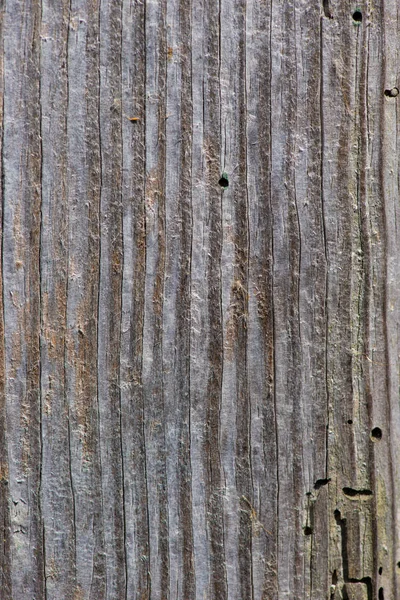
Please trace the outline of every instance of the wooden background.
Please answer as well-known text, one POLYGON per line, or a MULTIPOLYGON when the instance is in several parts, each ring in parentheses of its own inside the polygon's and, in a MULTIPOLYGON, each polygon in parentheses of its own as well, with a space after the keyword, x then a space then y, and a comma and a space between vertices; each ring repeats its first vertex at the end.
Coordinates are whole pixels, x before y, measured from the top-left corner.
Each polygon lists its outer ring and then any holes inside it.
POLYGON ((396 0, 168 0, 3 0, 0 7, 1 179, 0 428, 0 598, 4 600, 392 600, 400 598, 400 245, 399 158, 400 14, 396 0))

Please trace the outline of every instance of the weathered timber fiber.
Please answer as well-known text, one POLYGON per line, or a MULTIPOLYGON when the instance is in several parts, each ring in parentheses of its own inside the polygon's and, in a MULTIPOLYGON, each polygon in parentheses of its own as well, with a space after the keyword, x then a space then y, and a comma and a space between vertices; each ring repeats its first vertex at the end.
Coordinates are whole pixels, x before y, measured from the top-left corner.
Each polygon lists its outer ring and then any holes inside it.
POLYGON ((396 0, 109 0, 2 0, 0 7, 0 253, 0 600, 400 600, 400 103, 400 12, 396 0))

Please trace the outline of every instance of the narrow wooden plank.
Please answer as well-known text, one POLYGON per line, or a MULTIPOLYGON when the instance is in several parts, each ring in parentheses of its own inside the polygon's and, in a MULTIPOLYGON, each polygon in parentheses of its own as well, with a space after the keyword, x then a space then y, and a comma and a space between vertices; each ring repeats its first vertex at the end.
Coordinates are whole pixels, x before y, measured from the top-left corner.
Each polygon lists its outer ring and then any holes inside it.
POLYGON ((193 27, 196 32, 193 46, 193 94, 194 135, 193 142, 193 225, 191 299, 192 330, 191 335, 191 402, 193 495, 194 535, 197 597, 227 598, 226 560, 224 538, 223 505, 224 483, 220 451, 221 427, 220 419, 223 363, 223 343, 221 293, 221 233, 222 221, 221 190, 218 184, 221 175, 220 164, 220 149, 221 105, 219 76, 220 68, 220 3, 209 0, 194 3, 193 27), (204 477, 204 484, 197 480, 196 475, 204 477), (196 529, 196 522, 203 525, 203 530, 196 529), (200 513, 195 509, 198 504, 202 508, 200 513))
POLYGON ((166 126, 166 168, 165 191, 166 198, 165 225, 166 232, 165 243, 166 258, 165 263, 163 317, 163 390, 165 398, 166 424, 166 455, 168 490, 169 553, 170 577, 169 585, 171 593, 177 599, 191 600, 195 595, 192 518, 190 443, 190 298, 192 227, 191 169, 192 127, 191 46, 191 2, 170 0, 167 4, 166 18, 169 25, 167 35, 166 126))
MULTIPOLYGON (((382 568, 383 577, 377 577, 374 588, 379 590, 382 598, 399 597, 400 593, 399 577, 400 545, 399 533, 400 513, 400 473, 397 458, 399 450, 399 437, 400 413, 398 400, 399 380, 399 321, 400 301, 397 286, 399 279, 399 237, 397 224, 399 217, 399 182, 398 137, 399 133, 398 110, 398 98, 385 95, 382 98, 381 121, 381 157, 380 168, 385 231, 386 263, 384 285, 384 322, 387 393, 387 403, 381 401, 372 415, 371 427, 378 427, 378 437, 373 436, 375 456, 376 504, 379 519, 376 525, 376 569, 382 568)), ((394 88, 399 89, 398 70, 399 52, 397 44, 392 42, 398 38, 399 21, 397 4, 390 0, 383 0, 382 5, 382 76, 380 93, 387 93, 394 88)))
POLYGON ((388 82, 382 67, 382 59, 385 52, 383 40, 387 38, 382 6, 372 8, 367 2, 363 11, 364 34, 362 76, 359 93, 360 129, 361 139, 359 169, 360 194, 362 199, 361 228, 363 239, 363 267, 365 271, 365 342, 362 369, 367 400, 367 420, 366 425, 369 447, 369 454, 366 461, 370 473, 372 494, 370 507, 360 511, 360 525, 369 517, 370 521, 364 540, 360 544, 362 551, 357 553, 366 558, 363 575, 371 579, 369 592, 378 597, 396 597, 395 536, 395 517, 387 497, 393 497, 393 470, 389 435, 391 417, 389 398, 387 329, 385 330, 385 309, 386 247, 384 199, 385 195, 383 182, 386 164, 382 116, 391 100, 384 95, 385 84, 394 85, 393 69, 388 82), (370 435, 377 425, 385 432, 380 440, 370 435))
POLYGON ((328 552, 328 520, 321 517, 328 509, 326 493, 318 493, 316 486, 327 479, 327 445, 328 389, 326 367, 327 326, 326 315, 327 271, 326 240, 323 207, 321 161, 322 150, 321 95, 322 74, 321 63, 321 7, 304 1, 296 3, 295 20, 296 50, 296 137, 293 150, 295 196, 300 236, 299 277, 298 288, 299 332, 301 347, 301 385, 299 399, 300 409, 297 417, 300 421, 302 458, 304 472, 301 486, 303 513, 297 534, 300 547, 302 539, 304 546, 304 566, 303 585, 307 596, 317 599, 328 595, 328 576, 323 564, 328 552), (317 512, 323 529, 316 530, 317 512))
POLYGON ((40 82, 41 108, 42 173, 41 288, 42 307, 41 324, 41 385, 40 390, 42 401, 42 470, 41 503, 45 549, 45 574, 46 598, 73 598, 75 585, 75 539, 73 493, 71 488, 68 419, 68 403, 65 384, 65 347, 66 325, 68 240, 66 179, 67 175, 67 117, 68 83, 67 56, 69 13, 69 2, 54 3, 42 2, 41 44, 41 77, 40 82), (53 141, 58 140, 56 148, 53 141))
POLYGON ((277 566, 279 582, 278 595, 280 599, 304 595, 304 569, 303 524, 306 505, 303 492, 304 470, 302 437, 301 378, 301 327, 299 311, 301 240, 295 169, 297 117, 297 97, 294 92, 297 82, 296 36, 295 5, 273 1, 272 8, 271 49, 272 56, 271 111, 273 118, 271 124, 271 200, 273 216, 273 253, 274 259, 273 278, 275 391, 278 465, 278 531, 277 566))
POLYGON ((372 128, 378 132, 380 127, 376 93, 370 95, 370 68, 371 52, 377 52, 376 41, 371 44, 370 38, 376 35, 370 21, 371 16, 379 24, 379 11, 372 13, 367 2, 353 9, 344 2, 333 8, 330 16, 323 21, 323 125, 324 129, 323 186, 329 267, 328 284, 328 365, 330 409, 329 432, 329 474, 332 480, 329 508, 331 524, 330 576, 338 589, 346 589, 350 595, 351 583, 359 582, 364 594, 370 598, 378 581, 378 568, 372 559, 375 526, 368 495, 376 493, 373 471, 370 432, 373 415, 385 382, 381 373, 376 384, 370 365, 370 355, 376 343, 382 348, 384 340, 379 323, 379 313, 383 311, 382 292, 373 272, 383 266, 383 248, 374 234, 375 224, 382 223, 382 211, 376 197, 376 183, 380 179, 379 147, 371 144, 372 128), (374 388, 379 386, 380 392, 376 398, 374 388), (331 95, 336 95, 335 103, 330 102, 331 95))
POLYGON ((253 503, 246 506, 246 500, 242 501, 242 509, 249 511, 252 519, 253 590, 255 598, 277 598, 277 497, 278 490, 276 444, 276 423, 274 389, 274 323, 272 297, 272 258, 273 252, 270 174, 271 170, 271 58, 270 47, 271 25, 271 6, 259 0, 248 3, 247 13, 246 60, 247 94, 247 180, 249 203, 249 265, 248 346, 247 350, 249 377, 249 391, 251 402, 251 457, 253 492, 253 503))
POLYGON ((339 594, 343 588, 344 570, 342 553, 343 547, 340 510, 336 503, 342 499, 341 490, 345 485, 353 486, 355 474, 355 459, 352 426, 353 418, 352 399, 351 312, 351 263, 347 258, 352 256, 352 243, 351 236, 353 212, 349 186, 354 184, 354 174, 349 167, 351 120, 351 83, 354 78, 354 33, 350 10, 342 5, 335 7, 329 3, 321 24, 322 68, 322 89, 321 100, 323 144, 322 168, 324 213, 328 261, 329 265, 328 278, 327 312, 328 324, 327 368, 329 407, 328 432, 328 475, 331 479, 332 497, 329 504, 330 540, 329 564, 331 581, 337 588, 339 594), (350 48, 344 53, 344 46, 350 48))
POLYGON ((74 504, 76 583, 74 593, 89 599, 106 597, 106 559, 104 551, 104 532, 102 520, 102 499, 97 372, 99 268, 100 253, 99 240, 99 223, 101 176, 100 134, 99 125, 99 4, 78 0, 71 5, 68 46, 68 112, 67 116, 68 160, 67 194, 68 210, 68 278, 66 362, 66 376, 71 462, 70 473, 74 504))
MULTIPOLYGON (((219 112, 216 103, 218 96, 218 82, 214 72, 218 61, 218 25, 216 19, 209 19, 206 4, 201 0, 195 0, 192 4, 192 89, 193 111, 192 152, 192 237, 191 260, 191 300, 190 345, 191 451, 193 521, 193 534, 196 592, 196 598, 217 598, 223 584, 223 556, 220 548, 216 551, 216 530, 221 524, 221 504, 213 503, 218 513, 211 513, 211 493, 217 496, 220 484, 218 480, 220 467, 217 450, 212 455, 210 443, 211 427, 218 432, 218 422, 214 412, 212 422, 207 417, 207 406, 211 400, 209 380, 213 367, 209 362, 211 339, 211 323, 208 299, 210 293, 208 271, 208 266, 212 259, 210 255, 210 231, 207 181, 213 176, 218 178, 218 169, 214 166, 210 175, 210 155, 208 151, 210 128, 218 129, 219 112), (207 102, 208 89, 212 89, 212 102, 207 102), (215 75, 210 81, 210 67, 215 75), (209 475, 214 478, 211 486, 209 482, 209 475)), ((214 181, 212 193, 217 196, 218 191, 214 181)), ((213 6, 215 11, 219 8, 215 2, 213 6)), ((217 141, 214 134, 213 143, 217 141)))
MULTIPOLYGON (((0 308, 0 463, 1 467, 0 480, 0 537, 3 541, 0 554, 0 587, 5 600, 12 600, 11 591, 12 581, 10 509, 9 502, 9 468, 7 430, 6 378, 4 324, 3 259, 3 226, 0 232, 0 308)), ((3 225, 4 195, 4 70, 4 52, 0 52, 0 158, 1 180, 0 221, 3 225)), ((0 47, 3 48, 5 9, 4 3, 0 11, 0 47)))
POLYGON ((122 292, 123 246, 121 181, 122 173, 122 104, 121 91, 122 7, 120 2, 107 1, 100 4, 100 23, 99 28, 100 50, 99 122, 101 161, 100 241, 98 332, 98 365, 99 440, 101 459, 104 550, 106 557, 106 598, 116 600, 126 598, 125 525, 124 498, 124 470, 121 434, 120 359, 122 292))
POLYGON ((145 209, 145 181, 146 157, 145 148, 146 66, 145 5, 128 0, 123 6, 122 55, 122 119, 123 153, 122 193, 123 207, 123 253, 122 312, 120 392, 121 396, 121 417, 124 471, 125 541, 127 580, 126 597, 140 600, 150 597, 149 556, 149 531, 144 424, 144 395, 142 374, 143 338, 145 295, 146 234, 145 209))
POLYGON ((251 402, 251 456, 253 495, 252 504, 242 499, 242 510, 248 510, 252 520, 252 566, 254 598, 277 598, 278 579, 277 574, 277 497, 278 487, 277 472, 276 423, 274 389, 274 331, 272 293, 272 266, 273 250, 270 181, 271 163, 271 65, 270 46, 271 24, 271 5, 261 0, 248 2, 247 11, 246 61, 247 95, 247 182, 249 202, 249 236, 248 339, 247 355, 249 378, 249 391, 251 402))
POLYGON ((164 292, 165 260, 165 192, 166 146, 165 142, 166 112, 166 67, 167 63, 166 24, 166 1, 153 1, 146 4, 146 145, 145 149, 146 163, 145 199, 146 205, 146 264, 145 287, 145 310, 143 334, 143 352, 142 375, 144 394, 144 406, 146 457, 146 469, 149 524, 149 556, 148 569, 150 580, 150 595, 162 599, 169 597, 169 537, 165 425, 166 427, 165 399, 163 387, 163 338, 162 323, 164 292))
POLYGON ((7 2, 5 6, 4 25, 4 91, 3 178, 3 284, 7 419, 9 470, 9 500, 11 511, 11 574, 12 586, 11 597, 17 600, 28 597, 44 597, 44 553, 42 516, 40 502, 41 470, 41 410, 40 387, 40 253, 41 191, 40 86, 39 82, 40 64, 40 39, 41 3, 7 2))
POLYGON ((321 74, 320 7, 301 0, 296 6, 295 19, 296 47, 296 142, 294 151, 295 191, 297 205, 300 237, 299 294, 299 308, 302 372, 301 381, 302 441, 304 459, 304 491, 312 490, 317 480, 326 478, 327 461, 326 456, 327 394, 326 367, 326 290, 327 268, 321 174, 322 133, 321 128, 321 74))
POLYGON ((364 391, 360 382, 363 330, 363 315, 359 316, 364 296, 364 274, 362 269, 359 190, 357 172, 359 156, 358 137, 358 124, 359 116, 357 106, 359 95, 362 36, 362 26, 352 20, 352 13, 346 4, 336 6, 334 19, 325 21, 324 54, 324 104, 323 108, 324 146, 324 199, 328 257, 330 268, 328 280, 329 344, 328 373, 331 414, 330 426, 334 436, 330 448, 331 468, 341 474, 339 485, 357 488, 368 487, 368 475, 363 474, 355 463, 359 452, 366 453, 365 422, 366 412, 364 391), (332 101, 334 95, 339 97, 332 101))
POLYGON ((279 525, 278 556, 279 598, 294 595, 315 597, 326 594, 328 587, 326 573, 321 573, 313 546, 314 536, 327 536, 327 529, 314 533, 315 483, 326 479, 326 429, 327 407, 326 358, 326 319, 325 315, 326 277, 325 235, 321 194, 320 66, 321 52, 319 33, 320 25, 320 6, 299 2, 292 6, 282 3, 274 3, 272 9, 272 76, 271 89, 276 90, 272 97, 272 152, 271 197, 273 216, 273 292, 275 347, 276 417, 278 452, 278 521, 279 525))
POLYGON ((251 514, 244 498, 253 503, 253 492, 251 479, 250 404, 248 384, 247 346, 248 290, 249 248, 247 174, 247 108, 246 53, 246 3, 241 0, 233 3, 221 1, 221 8, 221 164, 221 173, 226 171, 230 185, 223 193, 222 203, 223 235, 222 264, 222 307, 224 322, 224 352, 221 421, 221 457, 224 471, 225 487, 224 516, 228 590, 230 598, 252 597, 252 529, 251 514))
MULTIPOLYGON (((367 334, 363 370, 366 380, 366 392, 368 396, 369 426, 371 431, 377 424, 384 432, 389 430, 390 415, 388 397, 388 365, 385 317, 386 241, 385 228, 385 215, 382 188, 384 168, 382 146, 383 114, 386 102, 390 104, 394 100, 384 97, 385 77, 382 71, 384 29, 382 6, 378 7, 372 12, 367 5, 366 19, 374 26, 369 26, 367 32, 367 66, 365 98, 363 103, 364 117, 363 124, 366 149, 366 167, 364 171, 367 214, 362 226, 367 229, 366 250, 368 261, 369 293, 367 297, 367 334)), ((392 505, 386 501, 393 493, 393 478, 390 454, 390 442, 388 434, 377 442, 370 440, 371 482, 373 509, 372 533, 373 539, 373 593, 378 596, 380 586, 384 588, 384 597, 395 596, 396 569, 394 565, 395 558, 393 538, 394 530, 394 517, 392 505)))

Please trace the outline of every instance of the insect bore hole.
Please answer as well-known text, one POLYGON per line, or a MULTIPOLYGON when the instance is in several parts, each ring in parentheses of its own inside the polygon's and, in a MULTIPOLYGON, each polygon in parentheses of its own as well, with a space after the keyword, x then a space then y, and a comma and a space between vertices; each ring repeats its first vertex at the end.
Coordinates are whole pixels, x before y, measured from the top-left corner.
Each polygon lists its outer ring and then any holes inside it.
POLYGON ((334 18, 333 17, 329 4, 329 0, 323 0, 323 6, 324 16, 330 19, 334 18))
POLYGON ((374 427, 371 432, 371 436, 373 440, 378 440, 382 439, 382 432, 381 428, 377 427, 374 427))
POLYGON ((354 22, 359 23, 361 23, 363 18, 362 13, 360 10, 356 10, 353 14, 352 17, 354 22))
POLYGON ((225 189, 229 186, 229 181, 226 173, 223 173, 218 183, 219 183, 220 186, 225 189))
POLYGON ((304 533, 306 536, 310 536, 311 535, 313 531, 311 527, 309 526, 305 526, 304 529, 304 533))
POLYGON ((382 575, 383 569, 382 567, 379 567, 378 573, 380 574, 378 575, 382 575))
POLYGON ((350 425, 354 424, 353 423, 353 420, 351 419, 350 419, 346 422, 350 425))
POLYGON ((386 91, 383 93, 388 97, 397 97, 399 94, 399 89, 396 87, 393 88, 384 90, 386 91))

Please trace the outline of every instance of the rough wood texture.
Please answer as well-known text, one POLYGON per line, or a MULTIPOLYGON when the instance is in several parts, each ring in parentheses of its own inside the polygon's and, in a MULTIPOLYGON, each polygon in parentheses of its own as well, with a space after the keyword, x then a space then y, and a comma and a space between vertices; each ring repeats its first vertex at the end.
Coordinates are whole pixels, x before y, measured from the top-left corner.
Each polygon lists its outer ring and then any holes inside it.
POLYGON ((400 600, 400 234, 398 112, 400 21, 396 0, 242 0, 3 0, 0 7, 1 179, 0 394, 0 599, 12 600, 400 600))

